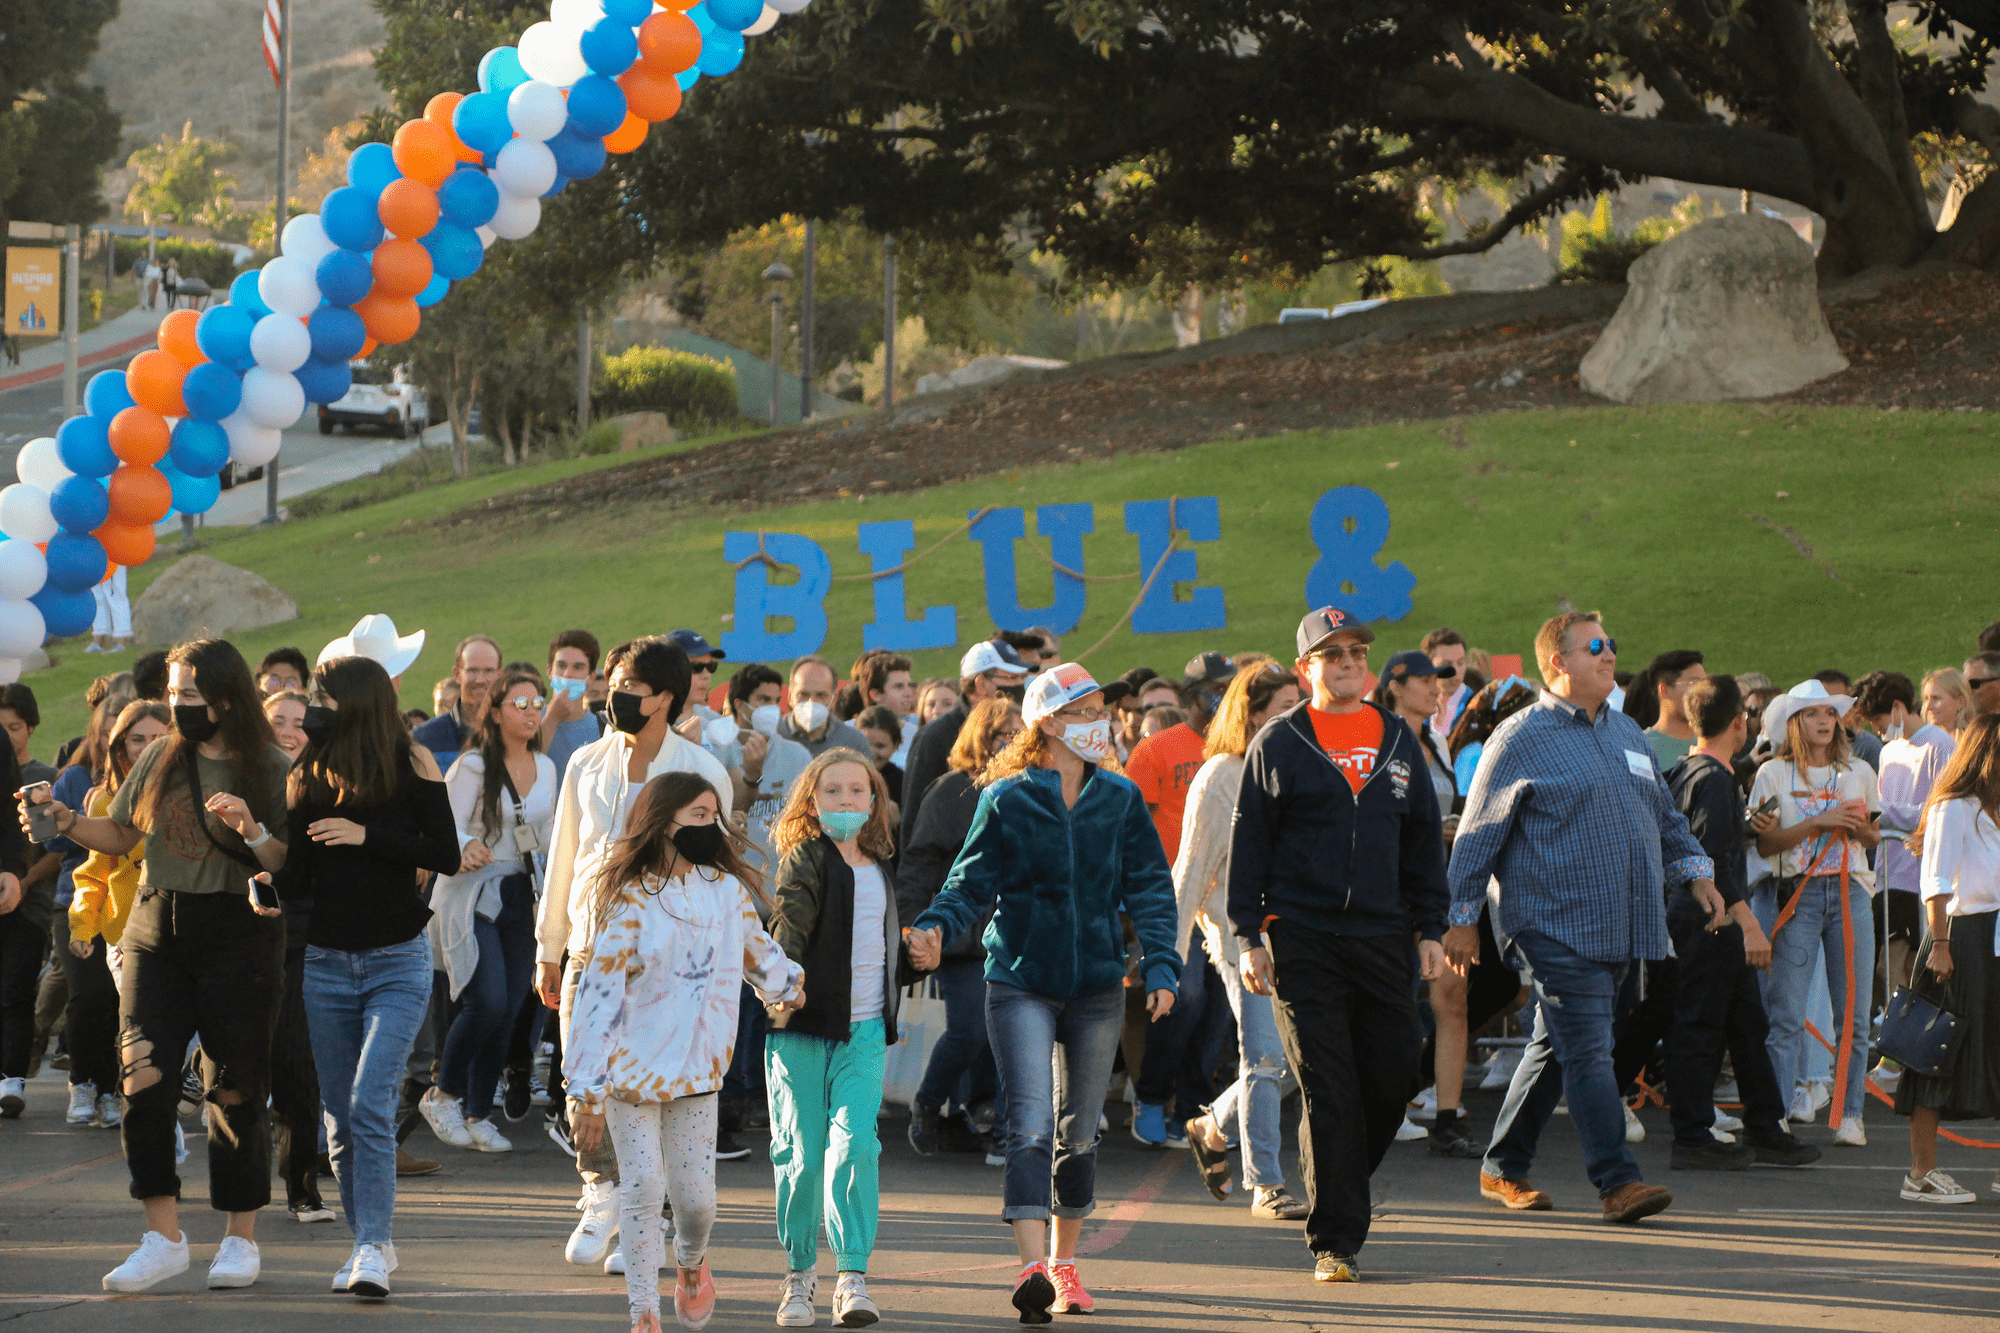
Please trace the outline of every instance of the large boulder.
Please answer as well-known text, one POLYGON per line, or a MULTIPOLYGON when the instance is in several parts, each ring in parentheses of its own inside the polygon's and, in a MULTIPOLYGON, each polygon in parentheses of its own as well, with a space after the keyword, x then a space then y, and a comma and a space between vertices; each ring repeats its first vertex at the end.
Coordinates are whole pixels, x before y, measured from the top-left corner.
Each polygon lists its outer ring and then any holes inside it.
POLYGON ((133 606, 134 638, 139 645, 167 647, 191 639, 217 637, 298 619, 297 602, 259 576, 198 553, 185 556, 155 579, 133 606))
POLYGON ((1641 404, 1763 398, 1786 393, 1845 369, 1848 363, 1835 342, 1820 306, 1812 250, 1785 221, 1736 213, 1691 228, 1649 251, 1629 267, 1628 292, 1612 320, 1580 365, 1580 382, 1586 390, 1620 402, 1641 404))

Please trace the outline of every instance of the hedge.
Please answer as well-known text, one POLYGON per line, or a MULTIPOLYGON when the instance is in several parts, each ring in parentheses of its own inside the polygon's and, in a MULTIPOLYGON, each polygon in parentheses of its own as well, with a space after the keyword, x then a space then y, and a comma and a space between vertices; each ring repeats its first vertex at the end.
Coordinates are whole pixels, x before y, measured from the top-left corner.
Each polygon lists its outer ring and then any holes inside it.
POLYGON ((732 422, 739 414, 735 367, 725 361, 668 348, 640 346, 605 358, 593 396, 597 413, 608 417, 636 411, 663 411, 675 427, 684 428, 703 423, 732 422))
MULTIPOLYGON (((178 260, 181 275, 199 277, 218 293, 227 289, 239 271, 234 251, 212 243, 171 240, 159 240, 154 243, 156 260, 163 270, 169 260, 178 260)), ((147 241, 120 237, 116 242, 114 264, 118 275, 128 275, 136 263, 146 255, 147 241)))

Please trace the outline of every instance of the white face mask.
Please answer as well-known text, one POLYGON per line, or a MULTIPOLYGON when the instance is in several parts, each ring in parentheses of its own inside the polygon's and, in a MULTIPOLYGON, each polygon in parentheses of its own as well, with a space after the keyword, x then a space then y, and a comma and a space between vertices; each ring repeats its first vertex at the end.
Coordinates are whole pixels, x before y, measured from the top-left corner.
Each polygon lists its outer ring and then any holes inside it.
POLYGON ((1902 739, 1905 734, 1905 723, 1899 721, 1890 724, 1885 728, 1884 739, 1889 742, 1902 739))
POLYGON ((782 715, 782 711, 777 704, 768 704, 752 710, 750 719, 753 730, 768 739, 775 737, 778 724, 782 715))
POLYGON ((1065 724, 1062 740, 1078 756, 1088 762, 1094 763, 1103 759, 1109 752, 1111 744, 1111 734, 1108 719, 1094 722, 1065 724))
POLYGON ((825 704, 815 701, 801 699, 794 706, 791 714, 794 724, 800 731, 809 733, 815 731, 826 723, 830 715, 829 710, 825 704))

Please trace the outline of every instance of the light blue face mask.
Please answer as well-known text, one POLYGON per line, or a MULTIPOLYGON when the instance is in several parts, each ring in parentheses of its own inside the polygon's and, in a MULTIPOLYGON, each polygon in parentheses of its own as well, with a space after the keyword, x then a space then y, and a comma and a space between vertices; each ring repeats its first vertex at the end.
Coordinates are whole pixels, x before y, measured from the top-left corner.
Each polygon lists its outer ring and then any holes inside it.
POLYGON ((871 813, 867 811, 841 811, 837 812, 822 812, 818 818, 825 834, 837 843, 850 841, 856 838, 868 822, 871 813))

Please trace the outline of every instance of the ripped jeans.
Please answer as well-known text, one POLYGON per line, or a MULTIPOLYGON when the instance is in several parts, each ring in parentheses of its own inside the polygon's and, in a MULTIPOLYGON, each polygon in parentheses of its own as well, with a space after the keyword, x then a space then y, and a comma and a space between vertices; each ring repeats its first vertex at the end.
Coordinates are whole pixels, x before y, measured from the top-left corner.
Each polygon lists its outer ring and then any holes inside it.
POLYGON ((1231 961, 1217 966, 1237 1021, 1239 1037, 1239 1078, 1215 1098, 1208 1111, 1218 1132, 1239 1142, 1242 1152, 1242 1178, 1245 1186, 1270 1188, 1283 1185, 1281 1104, 1284 1094, 1297 1085, 1284 1058, 1271 998, 1250 993, 1243 986, 1239 966, 1231 961))
POLYGON ((201 1037, 203 1078, 209 1107, 210 1207, 223 1212, 250 1212, 267 1205, 271 1199, 270 1052, 284 986, 285 928, 281 919, 256 916, 243 893, 192 894, 142 888, 124 932, 119 1041, 122 1088, 128 1098, 121 1133, 134 1199, 180 1196, 174 1133, 183 1054, 194 1036, 201 1037))

